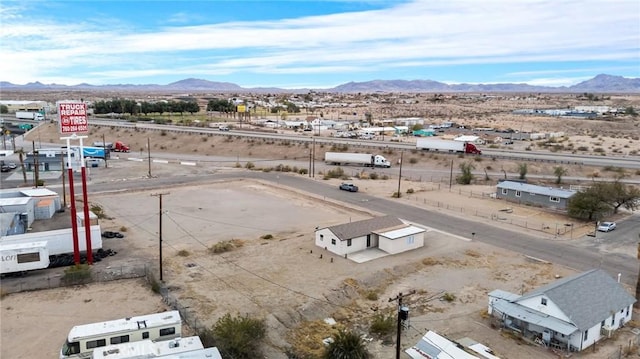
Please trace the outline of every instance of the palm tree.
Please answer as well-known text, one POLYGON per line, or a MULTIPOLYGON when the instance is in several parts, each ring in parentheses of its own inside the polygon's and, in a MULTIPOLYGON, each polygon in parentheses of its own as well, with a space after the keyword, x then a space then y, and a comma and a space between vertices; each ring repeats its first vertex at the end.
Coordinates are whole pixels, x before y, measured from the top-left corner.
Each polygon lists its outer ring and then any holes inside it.
POLYGON ((558 167, 554 167, 554 173, 556 177, 556 184, 561 184, 562 182, 562 177, 567 174, 568 170, 565 168, 561 166, 556 166, 558 167))
POLYGON ((326 359, 368 359, 370 356, 366 348, 364 343, 359 335, 351 331, 341 330, 333 336, 333 341, 327 348, 324 357, 326 359))

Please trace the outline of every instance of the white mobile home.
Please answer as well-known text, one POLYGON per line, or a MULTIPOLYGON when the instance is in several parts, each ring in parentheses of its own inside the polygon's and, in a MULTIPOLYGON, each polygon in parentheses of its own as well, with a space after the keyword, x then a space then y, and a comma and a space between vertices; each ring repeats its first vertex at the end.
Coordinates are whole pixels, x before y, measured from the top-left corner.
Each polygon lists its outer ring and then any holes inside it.
POLYGON ((60 353, 60 359, 71 358, 87 357, 97 348, 105 347, 109 345, 148 340, 156 341, 161 340, 168 340, 181 337, 182 321, 178 310, 126 318, 102 322, 74 326, 69 333, 60 353))

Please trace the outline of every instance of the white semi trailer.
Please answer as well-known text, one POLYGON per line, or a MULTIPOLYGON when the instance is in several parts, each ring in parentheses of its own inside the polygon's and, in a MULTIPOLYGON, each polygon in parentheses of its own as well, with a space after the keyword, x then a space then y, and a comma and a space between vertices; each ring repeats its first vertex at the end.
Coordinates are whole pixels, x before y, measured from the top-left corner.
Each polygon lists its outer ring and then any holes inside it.
POLYGON ((39 121, 44 120, 44 116, 42 113, 29 111, 18 111, 15 113, 16 119, 32 120, 36 120, 39 121))
POLYGON ((38 242, 8 244, 0 241, 0 274, 19 273, 27 271, 47 268, 50 265, 49 252, 46 241, 36 241, 38 242))
POLYGON ((391 168, 391 163, 386 158, 380 155, 360 153, 327 152, 325 154, 325 163, 333 165, 358 165, 368 167, 380 167, 391 168))
POLYGON ((447 140, 427 138, 419 138, 416 143, 416 148, 419 150, 446 152, 464 153, 471 154, 476 154, 480 155, 482 152, 473 144, 469 142, 458 141, 452 140, 447 140))

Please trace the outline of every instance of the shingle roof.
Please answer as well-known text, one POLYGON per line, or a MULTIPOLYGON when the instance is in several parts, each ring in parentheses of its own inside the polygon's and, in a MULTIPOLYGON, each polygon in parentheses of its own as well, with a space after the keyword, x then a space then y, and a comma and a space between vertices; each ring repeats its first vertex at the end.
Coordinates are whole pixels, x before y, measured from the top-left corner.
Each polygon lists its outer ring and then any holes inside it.
POLYGON ((548 196, 552 196, 562 198, 569 198, 574 195, 576 191, 564 189, 548 187, 540 186, 529 184, 511 181, 501 181, 497 186, 498 189, 508 189, 548 196))
POLYGON ((404 224, 400 219, 392 216, 385 216, 381 217, 378 217, 329 227, 326 227, 332 232, 341 240, 346 240, 367 235, 374 231, 404 224))
POLYGON ((581 330, 585 330, 606 319, 613 313, 627 307, 636 302, 635 298, 628 293, 625 289, 604 271, 600 269, 595 269, 573 276, 561 279, 527 293, 515 301, 516 302, 542 294, 549 298, 581 330))

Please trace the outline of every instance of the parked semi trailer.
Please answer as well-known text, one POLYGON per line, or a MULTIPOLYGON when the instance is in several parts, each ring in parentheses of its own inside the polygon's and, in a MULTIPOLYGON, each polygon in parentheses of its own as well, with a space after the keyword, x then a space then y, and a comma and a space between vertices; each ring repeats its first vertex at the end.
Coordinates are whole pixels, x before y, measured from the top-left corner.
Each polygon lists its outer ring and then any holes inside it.
POLYGON ((473 144, 469 142, 458 141, 452 140, 447 140, 426 138, 422 138, 417 140, 416 147, 419 150, 446 152, 464 153, 471 154, 476 154, 480 155, 482 152, 473 144))
MULTIPOLYGON (((72 228, 31 233, 12 235, 0 237, 0 242, 1 248, 36 248, 45 242, 48 265, 41 268, 51 267, 66 266, 74 264, 74 254, 72 228)), ((103 245, 101 229, 99 225, 92 225, 90 230, 91 234, 91 246, 94 259, 99 260, 112 252, 101 249, 103 245)), ((82 258, 86 258, 86 244, 84 227, 78 227, 78 241, 79 249, 82 258)), ((17 272, 27 271, 26 266, 22 266, 17 272)), ((14 270, 5 272, 3 267, 3 274, 15 272, 14 270)), ((40 255, 44 256, 45 252, 40 250, 40 255)))
POLYGON ((47 268, 50 264, 49 252, 46 241, 36 241, 38 242, 20 243, 8 243, 0 242, 0 274, 3 275, 11 273, 19 273, 34 270, 47 268))
POLYGON ((369 167, 383 167, 387 168, 391 167, 390 162, 384 157, 380 155, 360 153, 327 152, 325 154, 325 163, 335 165, 357 165, 369 167))

